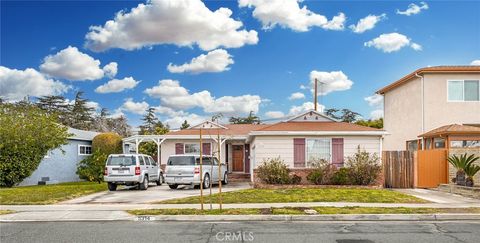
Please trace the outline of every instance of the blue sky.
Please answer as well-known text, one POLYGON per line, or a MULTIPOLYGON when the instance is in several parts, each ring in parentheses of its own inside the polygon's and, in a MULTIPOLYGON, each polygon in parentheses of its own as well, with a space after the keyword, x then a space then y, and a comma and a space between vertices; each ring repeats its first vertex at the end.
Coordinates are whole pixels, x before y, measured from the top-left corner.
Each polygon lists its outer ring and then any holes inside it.
POLYGON ((251 109, 264 119, 278 119, 312 107, 311 78, 316 77, 325 83, 322 89, 330 91, 321 97, 322 105, 328 108, 348 108, 360 113, 366 118, 381 116, 381 99, 372 96, 369 103, 365 98, 373 95, 376 90, 421 67, 439 65, 467 65, 480 58, 480 1, 302 1, 289 0, 277 5, 257 0, 223 1, 172 1, 159 1, 148 2, 116 1, 1 1, 0 96, 12 100, 28 95, 62 94, 71 100, 78 89, 84 91, 87 98, 110 110, 113 115, 125 114, 132 125, 139 125, 142 110, 147 107, 156 107, 158 116, 173 127, 186 118, 191 123, 196 123, 220 111, 227 117, 245 115, 251 109), (103 67, 112 62, 116 63, 117 71, 103 67), (176 70, 166 68, 170 63, 176 66, 176 70), (112 80, 111 85, 96 89, 112 80), (115 18, 116 13, 122 10, 122 16, 115 18), (105 25, 109 20, 115 27, 105 25), (294 95, 295 99, 288 99, 294 93, 302 93, 294 95), (97 31, 89 28, 97 25, 97 31))

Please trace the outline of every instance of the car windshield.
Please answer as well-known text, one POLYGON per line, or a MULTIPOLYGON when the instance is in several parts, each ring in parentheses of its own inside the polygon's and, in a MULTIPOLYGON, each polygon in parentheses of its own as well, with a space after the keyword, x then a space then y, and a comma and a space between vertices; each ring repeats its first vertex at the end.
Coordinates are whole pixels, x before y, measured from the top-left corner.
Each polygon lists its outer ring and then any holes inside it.
POLYGON ((180 156, 176 157, 170 157, 168 161, 167 165, 174 166, 190 166, 194 165, 194 161, 195 161, 193 156, 180 156))
POLYGON ((117 156, 113 157, 109 157, 108 162, 107 160, 107 165, 116 165, 127 166, 134 165, 136 164, 134 156, 117 156))

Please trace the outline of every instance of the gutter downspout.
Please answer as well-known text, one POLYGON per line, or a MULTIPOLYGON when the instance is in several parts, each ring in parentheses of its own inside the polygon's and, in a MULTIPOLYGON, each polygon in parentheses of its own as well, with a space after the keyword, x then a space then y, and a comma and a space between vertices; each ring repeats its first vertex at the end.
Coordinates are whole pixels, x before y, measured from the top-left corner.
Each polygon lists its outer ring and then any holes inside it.
MULTIPOLYGON (((421 79, 421 128, 422 134, 425 133, 425 116, 424 111, 425 113, 424 102, 424 76, 420 75, 417 73, 415 73, 415 76, 421 79)), ((421 140, 422 150, 424 149, 424 139, 421 140)))

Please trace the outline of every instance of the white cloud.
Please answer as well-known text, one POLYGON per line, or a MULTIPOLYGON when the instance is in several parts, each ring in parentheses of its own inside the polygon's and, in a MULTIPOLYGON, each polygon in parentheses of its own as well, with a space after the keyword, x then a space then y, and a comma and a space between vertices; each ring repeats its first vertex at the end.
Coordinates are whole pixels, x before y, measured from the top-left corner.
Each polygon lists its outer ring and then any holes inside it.
POLYGON ((105 75, 111 78, 112 78, 117 74, 118 70, 118 64, 115 62, 111 62, 103 67, 103 72, 104 70, 105 75))
POLYGON ((149 108, 149 104, 148 103, 144 101, 140 102, 136 102, 131 98, 127 98, 122 106, 115 112, 120 113, 123 111, 126 111, 132 113, 140 115, 144 114, 147 108, 148 109, 149 108))
POLYGON ((469 64, 472 65, 480 65, 480 60, 474 60, 469 64))
POLYGON ((173 65, 171 62, 167 67, 168 71, 175 73, 182 73, 186 72, 198 74, 198 73, 211 72, 222 72, 230 69, 229 65, 234 63, 232 56, 225 50, 221 49, 217 49, 206 53, 194 58, 189 62, 191 63, 186 63, 182 65, 173 65))
POLYGON ((175 109, 188 109, 196 107, 204 108, 202 109, 208 113, 215 113, 219 112, 227 114, 243 114, 251 111, 258 112, 259 106, 262 101, 260 97, 256 95, 228 96, 225 96, 218 98, 213 97, 209 91, 205 90, 190 94, 188 90, 180 85, 179 81, 167 79, 168 80, 160 80, 157 86, 147 88, 144 92, 151 97, 160 99, 163 106, 175 109))
POLYGON ((239 0, 239 7, 243 7, 254 8, 253 12, 253 16, 261 22, 263 26, 263 29, 272 29, 278 25, 284 28, 289 28, 295 31, 302 32, 308 31, 312 27, 319 27, 331 30, 342 30, 344 27, 344 23, 346 18, 344 14, 340 13, 330 21, 324 16, 313 12, 308 9, 307 6, 300 7, 299 3, 302 0, 285 0, 281 1, 261 0, 239 0))
POLYGON ((223 7, 211 12, 201 0, 152 0, 144 4, 140 4, 129 11, 119 11, 113 20, 109 20, 102 26, 90 26, 90 32, 86 34, 86 47, 95 51, 103 51, 112 48, 119 48, 130 50, 158 44, 174 44, 180 46, 191 46, 195 44, 204 50, 211 50, 222 46, 228 48, 236 48, 248 44, 256 44, 258 40, 257 32, 253 30, 248 31, 242 28, 243 22, 232 19, 232 10, 223 7))
POLYGON ((265 113, 265 115, 266 117, 274 119, 281 118, 285 117, 285 114, 283 112, 279 111, 269 111, 265 113))
POLYGON ((370 114, 370 119, 376 120, 375 119, 383 118, 383 109, 376 109, 378 110, 373 110, 370 114))
POLYGON ((364 18, 360 19, 356 25, 350 25, 349 28, 355 33, 362 33, 366 31, 374 28, 376 24, 382 20, 386 19, 386 13, 379 15, 369 15, 364 18))
POLYGON ((137 81, 130 77, 126 77, 122 79, 115 79, 111 80, 104 84, 99 86, 95 89, 95 92, 100 93, 116 93, 121 92, 127 89, 132 89, 137 86, 137 84, 141 81, 137 81))
POLYGON ((373 94, 375 95, 369 96, 364 98, 364 100, 368 102, 369 106, 376 106, 383 105, 383 96, 378 94, 373 94))
POLYGON ((14 101, 22 99, 27 95, 36 97, 48 95, 58 95, 67 91, 70 87, 59 81, 45 77, 45 76, 34 69, 28 68, 24 70, 10 69, 0 65, 0 97, 14 101))
POLYGON ((164 123, 169 125, 172 129, 178 129, 180 128, 182 123, 186 120, 191 126, 199 124, 208 119, 207 117, 191 113, 188 113, 183 115, 171 117, 164 120, 164 123))
POLYGON ((299 92, 294 92, 296 93, 292 93, 289 97, 288 99, 290 100, 303 99, 305 98, 305 95, 303 93, 299 92))
POLYGON ((104 75, 104 71, 100 67, 100 61, 95 59, 88 55, 79 51, 76 47, 68 46, 68 47, 60 51, 54 55, 49 55, 44 58, 43 62, 40 66, 40 71, 52 77, 61 78, 74 81, 89 80, 94 80, 102 78, 104 75))
MULTIPOLYGON (((303 112, 314 109, 314 103, 312 102, 306 102, 299 106, 292 106, 289 111, 289 115, 297 115, 303 112)), ((325 108, 325 106, 317 103, 317 109, 322 112, 325 108)))
POLYGON ((329 72, 312 70, 310 74, 310 84, 312 88, 311 91, 313 92, 314 89, 315 77, 318 81, 318 91, 317 89, 319 95, 325 95, 332 92, 337 91, 342 91, 350 89, 354 82, 350 80, 342 71, 335 71, 329 72))
POLYGON ((398 51, 404 47, 409 46, 415 50, 418 51, 422 50, 422 48, 419 44, 411 42, 411 41, 407 36, 397 33, 390 33, 386 34, 382 34, 378 37, 374 39, 364 43, 364 46, 370 47, 374 47, 377 49, 381 50, 386 53, 388 53, 398 51))
POLYGON ((404 11, 397 9, 396 13, 401 15, 405 15, 408 16, 418 14, 423 10, 427 10, 429 7, 427 3, 425 2, 420 2, 421 6, 419 6, 413 3, 409 4, 407 9, 404 11))

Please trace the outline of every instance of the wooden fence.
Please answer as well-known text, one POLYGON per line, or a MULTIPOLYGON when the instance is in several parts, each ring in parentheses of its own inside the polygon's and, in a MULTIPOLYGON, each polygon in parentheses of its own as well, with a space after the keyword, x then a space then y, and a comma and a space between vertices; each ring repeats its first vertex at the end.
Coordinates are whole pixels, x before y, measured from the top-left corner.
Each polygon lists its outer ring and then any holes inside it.
POLYGON ((384 183, 384 188, 414 188, 414 175, 415 171, 414 154, 413 152, 405 151, 383 151, 382 158, 383 165, 384 183))

